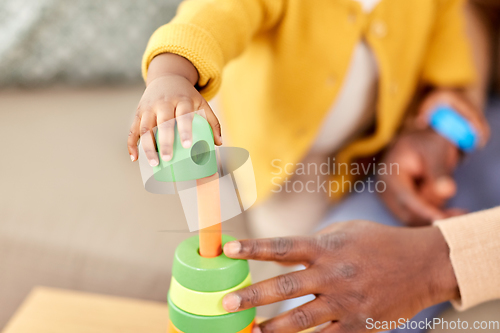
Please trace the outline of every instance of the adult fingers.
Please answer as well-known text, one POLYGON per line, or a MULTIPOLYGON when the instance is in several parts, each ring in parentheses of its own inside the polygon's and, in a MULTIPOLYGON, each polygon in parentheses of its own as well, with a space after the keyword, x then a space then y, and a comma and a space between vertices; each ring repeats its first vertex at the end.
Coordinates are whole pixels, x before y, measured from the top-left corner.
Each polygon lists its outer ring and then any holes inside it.
POLYGON ((415 181, 410 175, 402 175, 394 175, 383 178, 387 185, 387 193, 383 194, 386 202, 394 213, 405 223, 413 225, 429 225, 433 220, 444 218, 444 214, 437 208, 425 201, 425 198, 418 193, 415 181))
POLYGON ((173 105, 167 104, 157 107, 157 116, 158 132, 157 139, 159 147, 160 157, 161 155, 162 160, 167 161, 171 160, 173 156, 173 149, 175 133, 174 129, 175 127, 174 113, 174 109, 173 105))
POLYGON ((214 141, 216 145, 222 145, 221 127, 218 119, 213 111, 209 105, 204 99, 199 108, 200 110, 204 110, 205 112, 206 118, 210 125, 212 129, 214 137, 214 141))
POLYGON ((329 304, 320 298, 316 299, 303 305, 264 322, 259 325, 261 332, 286 333, 298 332, 310 328, 327 322, 335 318, 335 314, 329 304))
POLYGON ((352 323, 348 323, 341 321, 335 321, 318 329, 313 332, 322 333, 358 333, 365 332, 369 331, 365 323, 359 321, 352 323))
POLYGON ((449 208, 445 211, 446 215, 447 218, 459 216, 467 214, 468 213, 470 213, 465 209, 455 207, 453 208, 449 208))
POLYGON ((189 148, 192 143, 192 123, 194 115, 194 105, 191 99, 187 99, 178 102, 175 111, 175 115, 178 126, 179 135, 181 140, 181 143, 184 148, 189 148))
POLYGON ((133 122, 130 128, 130 130, 127 141, 128 151, 132 161, 136 161, 138 158, 138 152, 137 143, 139 139, 140 135, 140 131, 139 131, 141 119, 139 111, 138 111, 134 118, 133 122))
POLYGON ((338 322, 334 321, 332 322, 328 322, 321 325, 316 326, 314 330, 310 333, 319 333, 324 329, 325 329, 329 327, 333 324, 335 324, 338 322))
POLYGON ((268 261, 274 261, 292 263, 308 263, 315 259, 318 251, 317 242, 314 237, 286 237, 282 238, 252 239, 245 240, 227 242, 224 247, 224 252, 228 257, 240 259, 248 259, 268 261))
POLYGON ((321 281, 323 276, 318 270, 311 269, 298 271, 282 275, 254 284, 250 286, 231 293, 225 296, 222 303, 224 308, 229 312, 239 311, 251 308, 306 295, 319 293, 321 288, 325 286, 321 281))
POLYGON ((435 220, 444 218, 445 216, 442 211, 433 205, 426 201, 425 197, 419 193, 414 185, 414 180, 401 177, 399 185, 397 188, 397 197, 402 209, 406 211, 410 214, 410 221, 414 225, 427 225, 435 220))
POLYGON ((424 194, 430 202, 434 202, 439 206, 455 195, 457 189, 456 184, 452 176, 454 170, 458 164, 459 160, 459 151, 452 143, 441 137, 436 133, 434 133, 435 140, 433 151, 429 151, 425 160, 424 177, 422 186, 424 194))
POLYGON ((423 181, 420 190, 421 195, 426 198, 426 201, 436 207, 443 207, 450 198, 454 196, 457 191, 457 186, 455 180, 450 176, 442 176, 435 179, 427 179, 423 181))
POLYGON ((140 125, 141 144, 148 160, 151 166, 157 166, 159 163, 158 154, 156 150, 156 146, 154 136, 152 130, 156 125, 156 115, 151 112, 147 112, 143 114, 140 125))
POLYGON ((422 186, 422 194, 427 198, 429 202, 434 202, 439 206, 455 195, 457 190, 457 186, 455 181, 452 175, 451 171, 446 170, 444 166, 442 167, 434 167, 431 165, 427 171, 422 186))

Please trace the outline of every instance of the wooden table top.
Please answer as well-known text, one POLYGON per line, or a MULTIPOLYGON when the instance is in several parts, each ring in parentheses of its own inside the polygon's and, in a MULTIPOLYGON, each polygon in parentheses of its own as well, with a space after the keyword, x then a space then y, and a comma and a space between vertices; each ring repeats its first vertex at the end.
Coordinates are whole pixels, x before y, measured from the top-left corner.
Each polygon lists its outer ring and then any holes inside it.
POLYGON ((156 333, 165 333, 168 326, 168 312, 166 304, 146 301, 55 289, 38 287, 33 290, 4 329, 3 333, 119 333, 142 333, 147 332, 156 333))
POLYGON ((41 287, 37 287, 32 291, 4 329, 2 333, 128 333, 165 333, 168 326, 168 312, 167 305, 162 303, 87 293, 41 287))

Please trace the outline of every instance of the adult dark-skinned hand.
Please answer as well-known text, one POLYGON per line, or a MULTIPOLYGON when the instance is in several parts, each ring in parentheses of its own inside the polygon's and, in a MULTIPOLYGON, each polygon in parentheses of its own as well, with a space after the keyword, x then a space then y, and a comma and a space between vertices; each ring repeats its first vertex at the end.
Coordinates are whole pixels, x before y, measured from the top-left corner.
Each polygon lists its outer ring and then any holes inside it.
POLYGON ((460 153, 456 146, 430 128, 403 133, 388 151, 383 160, 385 164, 391 172, 383 175, 379 175, 379 179, 386 183, 386 190, 380 194, 385 203, 392 212, 400 221, 409 226, 417 226, 430 225, 432 221, 460 214, 465 212, 458 209, 445 209, 444 206, 447 200, 456 194, 456 184, 452 174, 460 161, 460 153))
POLYGON ((351 221, 330 226, 315 236, 233 241, 225 245, 224 252, 228 257, 300 264, 306 265, 306 269, 270 279, 226 295, 222 304, 227 311, 233 312, 314 293, 315 300, 264 322, 255 328, 254 332, 273 333, 297 332, 311 327, 326 324, 318 331, 324 333, 345 333, 368 332, 367 321, 370 317, 375 321, 396 321, 400 318, 410 318, 424 308, 460 296, 449 256, 449 249, 439 229, 435 227, 411 228, 394 228, 366 221, 351 221))
MULTIPOLYGON (((466 213, 460 209, 444 209, 445 204, 456 192, 456 184, 452 176, 460 160, 460 152, 457 147, 428 126, 428 118, 431 112, 438 106, 444 104, 451 106, 458 113, 469 121, 478 134, 480 147, 485 145, 490 135, 488 123, 481 111, 468 101, 463 92, 451 89, 436 89, 427 95, 421 104, 412 130, 402 133, 388 150, 383 162, 390 166, 391 164, 399 166, 399 173, 379 176, 386 183, 387 189, 381 195, 387 206, 400 221, 410 226, 430 225, 432 221, 466 213)), ((395 168, 389 168, 392 172, 395 168)))

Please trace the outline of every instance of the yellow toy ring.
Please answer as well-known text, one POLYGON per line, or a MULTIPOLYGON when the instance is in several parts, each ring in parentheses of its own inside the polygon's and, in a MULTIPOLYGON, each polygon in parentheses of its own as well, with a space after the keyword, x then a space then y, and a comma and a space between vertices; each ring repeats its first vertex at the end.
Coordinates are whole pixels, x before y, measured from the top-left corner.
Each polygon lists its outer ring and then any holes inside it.
POLYGON ((248 274, 244 281, 232 288, 223 291, 213 292, 200 292, 191 290, 183 286, 173 277, 172 278, 169 292, 171 300, 179 309, 192 314, 204 316, 217 316, 227 314, 222 305, 222 300, 225 295, 248 286, 252 283, 250 274, 248 274))

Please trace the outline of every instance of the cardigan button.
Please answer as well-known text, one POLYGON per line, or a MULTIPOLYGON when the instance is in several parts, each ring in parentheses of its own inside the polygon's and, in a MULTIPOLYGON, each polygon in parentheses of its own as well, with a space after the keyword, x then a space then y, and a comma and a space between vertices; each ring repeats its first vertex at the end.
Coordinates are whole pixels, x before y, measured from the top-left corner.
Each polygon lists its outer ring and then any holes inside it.
POLYGON ((379 38, 384 38, 387 34, 387 26, 384 22, 379 20, 375 20, 371 25, 371 32, 376 36, 379 38))

